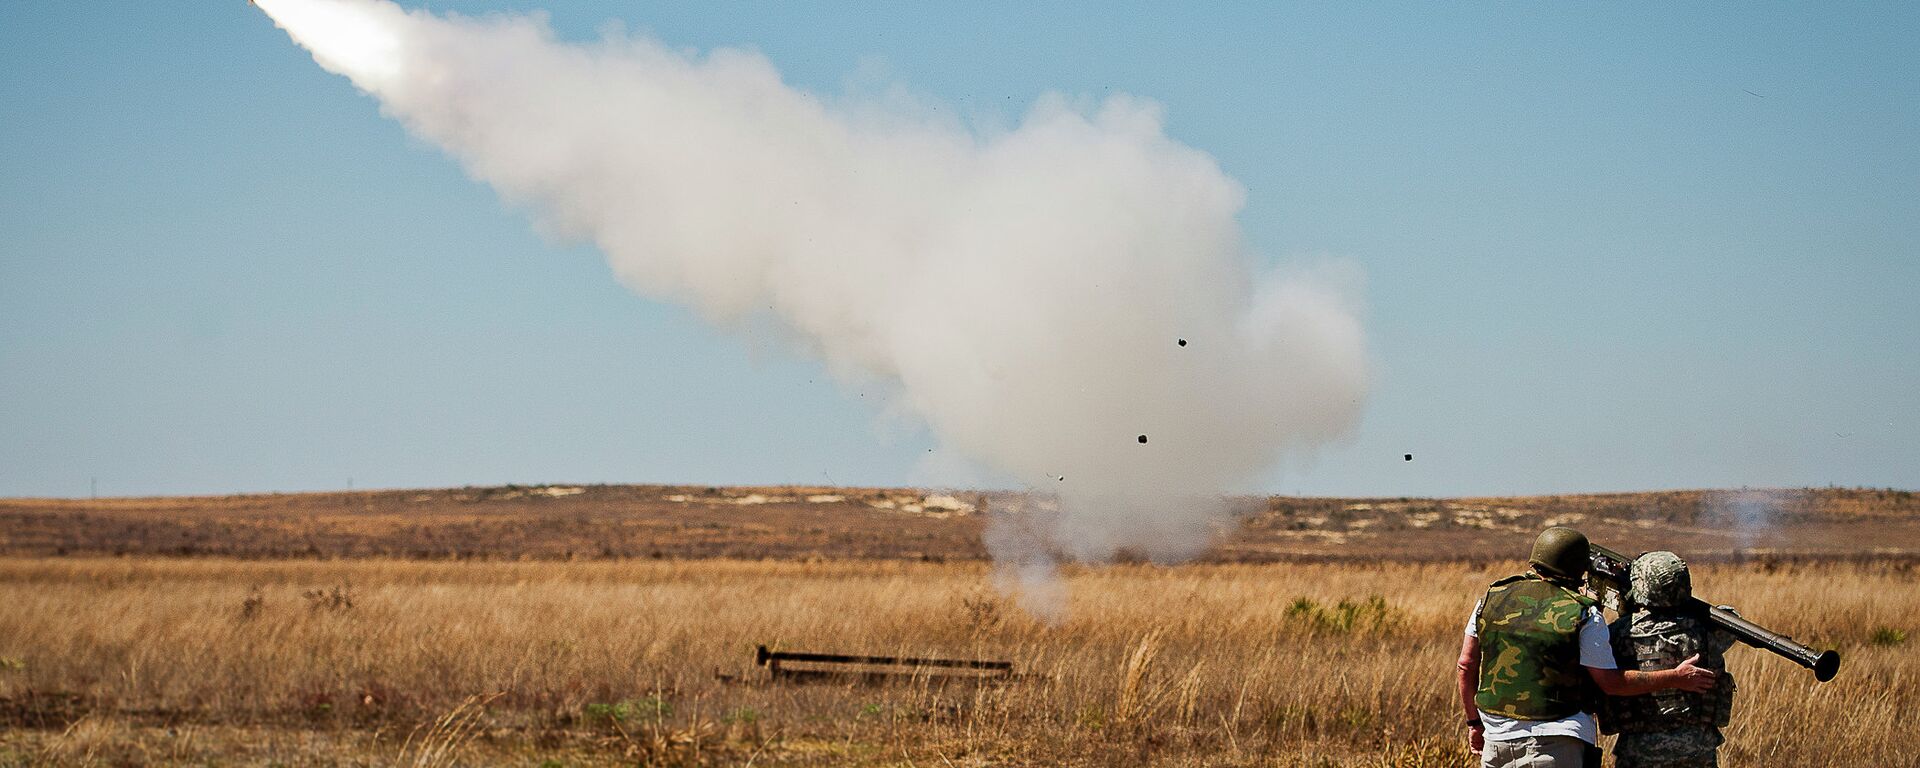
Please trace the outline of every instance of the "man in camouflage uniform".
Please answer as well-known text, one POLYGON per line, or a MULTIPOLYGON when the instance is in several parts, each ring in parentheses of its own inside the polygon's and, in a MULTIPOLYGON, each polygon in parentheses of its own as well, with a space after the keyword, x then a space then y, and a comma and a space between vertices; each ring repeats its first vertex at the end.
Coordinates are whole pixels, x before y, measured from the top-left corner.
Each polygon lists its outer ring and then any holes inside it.
POLYGON ((1458 685, 1472 749, 1480 753, 1484 768, 1599 767, 1598 732, 1593 713, 1603 693, 1616 696, 1633 696, 1676 688, 1703 691, 1712 687, 1714 673, 1684 661, 1671 668, 1619 670, 1607 626, 1593 599, 1580 592, 1590 561, 1590 546, 1584 534, 1557 526, 1544 531, 1534 543, 1530 571, 1493 582, 1468 621, 1458 664, 1458 685))
POLYGON ((1699 666, 1719 672, 1714 687, 1704 692, 1665 691, 1639 698, 1608 698, 1601 709, 1602 732, 1621 734, 1613 749, 1617 768, 1712 768, 1717 765, 1717 747, 1724 741, 1719 729, 1728 724, 1735 684, 1726 672, 1723 654, 1735 640, 1731 634, 1711 624, 1692 599, 1687 564, 1673 552, 1655 551, 1637 557, 1630 567, 1629 611, 1613 624, 1611 634, 1617 661, 1622 668, 1662 670, 1698 654, 1699 666))

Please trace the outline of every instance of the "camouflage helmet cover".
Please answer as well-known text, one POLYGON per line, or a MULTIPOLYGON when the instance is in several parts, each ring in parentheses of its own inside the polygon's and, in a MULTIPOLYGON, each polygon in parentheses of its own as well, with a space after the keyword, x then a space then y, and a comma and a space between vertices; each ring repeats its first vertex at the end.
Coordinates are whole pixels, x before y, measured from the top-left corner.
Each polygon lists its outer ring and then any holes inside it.
POLYGON ((1631 582, 1628 596, 1630 600, 1639 605, 1655 607, 1669 607, 1679 605, 1691 597, 1690 577, 1687 563, 1671 551, 1654 551, 1643 554, 1634 560, 1630 569, 1631 582))
POLYGON ((1532 550, 1530 562, 1549 575, 1570 579, 1578 579, 1584 576, 1589 567, 1590 543, 1585 535, 1574 529, 1556 526, 1547 529, 1538 536, 1532 550))

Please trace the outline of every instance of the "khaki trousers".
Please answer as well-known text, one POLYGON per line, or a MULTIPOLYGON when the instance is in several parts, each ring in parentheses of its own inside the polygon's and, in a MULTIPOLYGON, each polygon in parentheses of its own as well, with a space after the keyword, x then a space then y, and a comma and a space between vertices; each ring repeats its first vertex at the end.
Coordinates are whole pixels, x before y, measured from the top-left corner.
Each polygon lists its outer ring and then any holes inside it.
POLYGON ((1599 750, 1581 739, 1570 736, 1543 736, 1500 741, 1486 741, 1482 753, 1482 768, 1600 768, 1599 750))

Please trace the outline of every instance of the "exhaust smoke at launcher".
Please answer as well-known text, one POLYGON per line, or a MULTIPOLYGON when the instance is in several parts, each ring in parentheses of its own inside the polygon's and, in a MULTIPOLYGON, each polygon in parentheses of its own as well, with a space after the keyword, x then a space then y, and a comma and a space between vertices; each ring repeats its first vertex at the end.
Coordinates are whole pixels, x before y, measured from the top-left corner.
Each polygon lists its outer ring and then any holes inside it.
POLYGON ((444 151, 553 235, 597 244, 619 280, 641 295, 690 306, 710 322, 742 332, 771 322, 842 380, 888 389, 895 409, 920 419, 941 444, 1047 495, 1015 526, 998 517, 987 540, 1012 573, 1046 578, 1056 557, 1104 560, 1123 548, 1167 561, 1193 556, 1226 517, 1220 495, 1351 431, 1366 393, 1367 367, 1355 267, 1336 263, 1284 272, 1262 267, 1245 246, 1237 219, 1245 193, 1210 156, 1166 137, 1157 105, 1123 94, 1092 103, 1045 95, 1009 130, 977 130, 895 99, 823 98, 787 86, 764 56, 728 47, 693 56, 643 37, 612 35, 587 45, 558 41, 541 15, 438 16, 378 0, 258 0, 258 5, 320 64, 378 100, 382 112, 444 151))

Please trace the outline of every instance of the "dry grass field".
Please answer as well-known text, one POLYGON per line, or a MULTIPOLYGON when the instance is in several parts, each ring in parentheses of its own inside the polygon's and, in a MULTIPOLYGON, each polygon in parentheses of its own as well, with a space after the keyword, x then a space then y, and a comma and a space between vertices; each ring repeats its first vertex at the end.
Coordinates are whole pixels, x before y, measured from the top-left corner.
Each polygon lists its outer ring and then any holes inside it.
MULTIPOLYGON (((1 764, 140 765, 1258 765, 1467 766, 1449 681, 1464 615, 1481 584, 1509 567, 1450 564, 1123 565, 1071 571, 1071 611, 1053 626, 1021 613, 994 590, 988 565, 881 562, 620 561, 564 563, 25 558, 0 560, 1 764), (1006 682, 772 683, 751 662, 757 643, 788 649, 1008 658, 1027 676, 1006 682), (434 732, 433 721, 452 712, 456 723, 434 732)), ((1856 564, 1704 567, 1696 580, 1705 595, 1739 604, 1749 616, 1847 655, 1841 677, 1825 686, 1784 661, 1747 648, 1732 659, 1742 691, 1725 755, 1728 766, 1913 766, 1908 713, 1920 706, 1920 657, 1904 638, 1919 629, 1920 591, 1910 567, 1856 564)))
POLYGON ((1722 495, 1698 492, 1507 499, 1278 499, 1249 501, 1202 563, 1173 567, 1133 564, 1068 569, 1069 609, 1054 623, 1031 617, 1000 591, 978 542, 983 520, 1012 497, 894 490, 541 487, 173 499, 0 500, 0 765, 57 765, 1470 766, 1451 688, 1464 614, 1487 581, 1512 569, 1539 526, 1570 521, 1623 550, 1671 546, 1703 563, 1695 581, 1704 597, 1737 605, 1751 618, 1847 657, 1832 684, 1757 649, 1733 653, 1740 692, 1724 766, 1916 766, 1906 715, 1920 707, 1919 505, 1909 492, 1828 490, 1771 494, 1763 521, 1722 495), (752 659, 758 644, 786 650, 1007 659, 1022 673, 1015 680, 773 681, 752 659))

